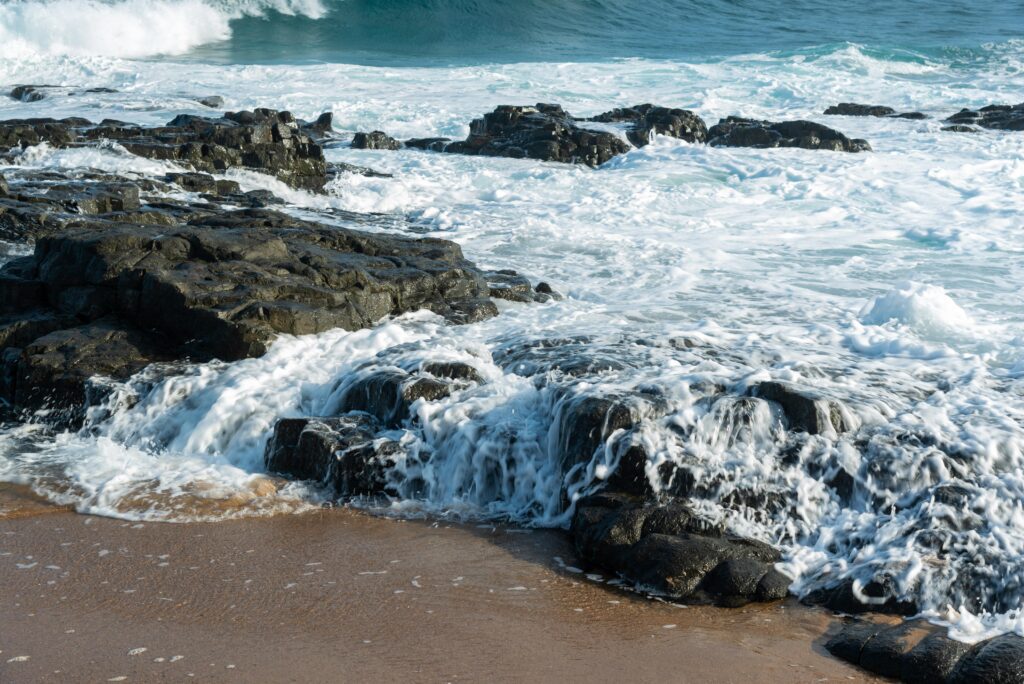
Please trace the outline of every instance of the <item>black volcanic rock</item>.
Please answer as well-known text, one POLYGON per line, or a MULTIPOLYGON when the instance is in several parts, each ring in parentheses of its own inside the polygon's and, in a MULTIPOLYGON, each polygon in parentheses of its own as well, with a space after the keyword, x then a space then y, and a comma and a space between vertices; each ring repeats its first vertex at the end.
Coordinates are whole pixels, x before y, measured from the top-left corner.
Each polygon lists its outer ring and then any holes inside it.
POLYGON ((604 493, 578 500, 570 531, 580 555, 588 562, 614 572, 654 593, 693 602, 713 601, 725 606, 738 606, 754 601, 769 601, 783 598, 787 592, 789 581, 772 566, 781 558, 779 552, 770 546, 758 541, 727 534, 703 521, 682 502, 672 502, 667 504, 645 503, 642 499, 619 493, 604 493))
POLYGON ((642 104, 631 107, 613 110, 585 120, 606 123, 627 122, 632 124, 626 136, 636 147, 642 147, 650 142, 651 136, 655 133, 685 140, 692 143, 702 143, 707 141, 707 128, 705 122, 691 110, 673 109, 647 104, 642 104))
MULTIPOLYGON (((629 149, 628 143, 611 133, 590 130, 579 127, 576 121, 558 105, 538 103, 535 107, 503 105, 470 124, 470 135, 463 141, 448 143, 442 148, 444 152, 477 155, 523 158, 598 166, 629 149)), ((440 141, 418 142, 431 149, 437 149, 440 141)))
POLYGON ((835 656, 879 675, 914 684, 965 684, 979 682, 998 684, 1018 684, 1024 680, 1024 638, 1014 634, 1007 634, 972 645, 952 640, 944 629, 921 620, 904 621, 895 625, 865 620, 854 620, 848 622, 825 643, 826 649, 835 656))
POLYGON ((1024 102, 1016 105, 990 105, 976 110, 964 109, 946 119, 947 123, 964 125, 970 124, 992 129, 1015 131, 1024 131, 1024 102))
POLYGON ((8 398, 24 408, 71 406, 81 398, 83 380, 96 372, 122 379, 150 360, 189 358, 238 359, 262 354, 270 340, 279 333, 308 334, 339 327, 351 330, 371 326, 383 317, 426 307, 459 323, 496 314, 485 279, 451 242, 373 234, 297 220, 268 210, 241 210, 200 213, 187 224, 149 226, 85 217, 37 239, 34 255, 8 263, 0 272, 0 300, 8 313, 0 324, 0 338, 19 344, 6 350, 5 365, 9 376, 8 398), (25 321, 48 316, 68 321, 62 328, 45 331, 46 339, 24 341, 25 321))
POLYGON ((708 143, 713 146, 770 148, 781 147, 797 147, 805 149, 823 149, 850 152, 870 151, 871 147, 866 141, 859 139, 850 139, 841 133, 824 125, 807 121, 772 122, 735 117, 730 117, 721 120, 708 131, 708 143))
POLYGON ((373 131, 369 133, 361 132, 357 132, 354 136, 351 143, 351 147, 357 149, 386 150, 398 150, 402 146, 400 142, 381 131, 373 131))
POLYGON ((862 116, 878 117, 899 118, 917 120, 926 119, 928 116, 920 112, 908 112, 898 113, 893 108, 879 105, 869 105, 853 103, 842 103, 828 107, 824 112, 825 115, 862 116))
POLYGON ((161 127, 145 127, 114 121, 104 121, 97 125, 82 119, 33 119, 0 121, 0 148, 26 147, 46 142, 56 147, 115 140, 130 152, 144 157, 176 162, 206 173, 223 173, 230 168, 248 168, 273 175, 294 187, 319 192, 327 180, 326 164, 321 147, 302 129, 290 113, 258 108, 253 112, 230 112, 220 119, 181 115, 161 127))

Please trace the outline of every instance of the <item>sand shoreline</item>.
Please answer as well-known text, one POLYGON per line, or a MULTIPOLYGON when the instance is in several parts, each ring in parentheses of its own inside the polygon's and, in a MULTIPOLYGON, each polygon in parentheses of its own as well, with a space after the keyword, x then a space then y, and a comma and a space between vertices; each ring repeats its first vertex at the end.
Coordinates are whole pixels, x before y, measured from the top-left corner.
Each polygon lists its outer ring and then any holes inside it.
POLYGON ((451 681, 579 681, 774 682, 871 681, 865 674, 828 656, 820 644, 837 619, 794 602, 732 610, 675 606, 641 598, 560 567, 574 563, 572 548, 563 534, 434 522, 388 520, 346 510, 211 523, 135 523, 82 515, 46 506, 7 486, 0 507, 7 514, 0 521, 0 678, 3 682, 188 681, 226 682, 451 681))

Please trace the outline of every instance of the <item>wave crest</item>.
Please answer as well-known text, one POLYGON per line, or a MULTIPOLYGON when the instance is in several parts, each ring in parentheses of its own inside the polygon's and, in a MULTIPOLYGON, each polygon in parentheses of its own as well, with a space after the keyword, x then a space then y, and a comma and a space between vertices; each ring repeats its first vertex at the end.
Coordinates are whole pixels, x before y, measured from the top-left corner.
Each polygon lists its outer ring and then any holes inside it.
POLYGON ((328 12, 321 0, 26 0, 0 6, 0 58, 22 58, 44 55, 100 56, 126 58, 183 54, 200 45, 226 40, 231 36, 230 21, 247 16, 263 16, 272 11, 291 15, 300 14, 317 20, 328 12))

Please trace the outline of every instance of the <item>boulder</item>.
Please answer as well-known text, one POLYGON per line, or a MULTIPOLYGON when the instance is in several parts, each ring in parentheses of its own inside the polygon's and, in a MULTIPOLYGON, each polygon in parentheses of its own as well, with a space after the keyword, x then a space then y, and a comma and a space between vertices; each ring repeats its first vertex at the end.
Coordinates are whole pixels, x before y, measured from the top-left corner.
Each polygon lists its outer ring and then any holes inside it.
POLYGON ((626 108, 613 110, 585 120, 606 123, 627 122, 631 124, 626 137, 637 147, 642 147, 649 143, 655 133, 685 140, 692 143, 702 143, 707 141, 707 128, 705 122, 697 115, 691 111, 676 108, 672 109, 648 104, 644 104, 626 108))
MULTIPOLYGON (((470 134, 464 141, 448 143, 441 148, 444 152, 475 155, 498 156, 584 164, 595 167, 629 150, 628 143, 612 133, 590 130, 579 127, 574 119, 558 105, 538 103, 535 107, 503 105, 470 124, 470 134)), ((440 145, 436 140, 428 144, 418 141, 434 150, 440 145)))
POLYGON ((960 125, 975 125, 991 129, 1015 131, 1024 131, 1024 102, 1016 105, 990 105, 976 110, 964 109, 946 119, 948 123, 960 125))
POLYGON ((455 387, 451 383, 434 377, 414 375, 397 369, 374 371, 355 381, 347 390, 342 400, 340 412, 360 411, 372 416, 383 425, 389 428, 397 427, 410 416, 411 405, 418 400, 434 401, 447 397, 455 387))
POLYGON ((374 495, 387 492, 387 472, 399 450, 397 443, 375 436, 381 427, 374 418, 364 413, 355 412, 336 417, 281 419, 275 425, 273 434, 267 445, 264 462, 268 471, 303 480, 311 480, 327 487, 338 497, 374 495))
POLYGON ((721 120, 708 131, 708 143, 713 146, 770 148, 783 147, 797 147, 805 149, 823 149, 850 152, 870 151, 871 147, 866 141, 859 139, 850 139, 841 133, 824 125, 807 121, 772 122, 735 117, 729 117, 721 120))
POLYGON ((357 149, 386 150, 397 150, 401 148, 402 144, 397 140, 380 131, 373 131, 369 133, 361 132, 357 132, 354 136, 351 143, 351 147, 357 149))
POLYGON ((1024 680, 1024 638, 1014 634, 1008 634, 972 645, 952 640, 943 628, 917 619, 891 624, 863 620, 847 621, 825 644, 826 649, 835 656, 879 675, 914 684, 965 684, 969 682, 1018 683, 1024 680))
POLYGON ((0 198, 8 195, 10 191, 9 185, 8 183, 2 174, 0 174, 0 198))
POLYGON ((59 86, 39 85, 18 85, 10 91, 9 96, 13 99, 25 102, 34 102, 42 100, 46 98, 46 90, 56 88, 59 86))
POLYGON ((611 492, 588 497, 577 501, 571 527, 571 533, 581 557, 588 562, 611 571, 655 594, 698 602, 713 601, 721 605, 736 606, 755 601, 770 601, 785 597, 790 582, 772 566, 781 558, 779 552, 767 544, 728 534, 704 521, 679 500, 657 505, 626 494, 611 492))

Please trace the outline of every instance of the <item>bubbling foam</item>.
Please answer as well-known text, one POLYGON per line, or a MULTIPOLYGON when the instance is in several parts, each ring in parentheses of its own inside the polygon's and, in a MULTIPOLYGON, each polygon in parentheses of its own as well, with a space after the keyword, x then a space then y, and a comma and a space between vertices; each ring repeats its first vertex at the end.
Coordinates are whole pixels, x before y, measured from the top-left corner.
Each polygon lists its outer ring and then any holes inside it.
POLYGON ((22 58, 47 55, 99 56, 125 58, 183 54, 200 45, 226 40, 231 36, 230 21, 245 16, 260 16, 270 11, 288 14, 302 14, 316 20, 327 12, 319 0, 245 0, 238 2, 199 0, 31 0, 0 5, 0 58, 22 58))

